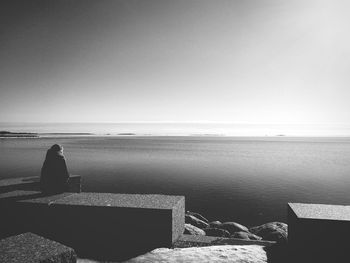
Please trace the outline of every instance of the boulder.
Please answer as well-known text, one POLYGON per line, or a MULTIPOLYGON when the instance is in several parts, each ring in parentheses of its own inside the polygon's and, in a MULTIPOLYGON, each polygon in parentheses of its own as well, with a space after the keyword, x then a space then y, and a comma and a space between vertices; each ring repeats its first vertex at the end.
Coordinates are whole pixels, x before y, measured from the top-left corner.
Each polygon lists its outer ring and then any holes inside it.
POLYGON ((230 233, 227 231, 222 229, 216 228, 207 228, 202 230, 206 231, 205 232, 207 236, 224 237, 230 237, 230 233))
POLYGON ((209 223, 209 227, 212 228, 218 228, 218 225, 219 227, 222 223, 219 221, 213 221, 209 223))
POLYGON ((262 237, 262 239, 271 241, 275 241, 278 243, 286 243, 288 238, 288 225, 284 223, 280 222, 271 222, 262 225, 250 228, 250 232, 254 234, 262 237))
POLYGON ((281 244, 283 243, 287 243, 288 239, 288 235, 287 232, 286 232, 281 229, 277 229, 277 230, 271 232, 266 235, 265 235, 264 239, 267 240, 272 241, 276 241, 276 242, 281 244))
POLYGON ((190 215, 195 217, 207 223, 209 223, 209 221, 203 216, 201 214, 189 211, 186 211, 186 215, 190 215))
POLYGON ((190 224, 185 224, 185 229, 184 234, 197 235, 204 235, 202 236, 206 235, 205 231, 197 227, 190 224))
POLYGON ((238 223, 234 222, 225 222, 218 226, 218 228, 226 230, 232 235, 233 234, 236 232, 242 231, 245 232, 249 232, 248 228, 238 223))
POLYGON ((186 216, 185 214, 185 223, 190 224, 199 228, 203 229, 208 227, 209 225, 209 224, 202 220, 197 218, 197 217, 187 214, 186 216))
POLYGON ((238 231, 240 232, 236 232, 232 235, 231 236, 232 238, 236 238, 250 240, 261 240, 262 238, 249 232, 238 231))
POLYGON ((262 237, 259 236, 252 233, 248 232, 248 236, 250 240, 262 240, 262 237))

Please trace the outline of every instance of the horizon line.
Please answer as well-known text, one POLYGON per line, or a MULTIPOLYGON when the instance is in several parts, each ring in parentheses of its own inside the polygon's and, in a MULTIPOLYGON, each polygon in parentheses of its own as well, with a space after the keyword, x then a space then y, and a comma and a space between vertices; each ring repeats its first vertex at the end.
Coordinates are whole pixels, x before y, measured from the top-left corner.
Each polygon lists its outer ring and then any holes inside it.
POLYGON ((62 121, 50 121, 46 122, 42 121, 0 121, 0 123, 13 124, 222 124, 245 125, 298 125, 309 126, 326 125, 330 126, 335 125, 346 125, 350 126, 350 123, 292 123, 285 123, 269 122, 265 123, 249 122, 241 122, 219 121, 91 121, 87 122, 77 121, 70 121, 66 122, 62 121))

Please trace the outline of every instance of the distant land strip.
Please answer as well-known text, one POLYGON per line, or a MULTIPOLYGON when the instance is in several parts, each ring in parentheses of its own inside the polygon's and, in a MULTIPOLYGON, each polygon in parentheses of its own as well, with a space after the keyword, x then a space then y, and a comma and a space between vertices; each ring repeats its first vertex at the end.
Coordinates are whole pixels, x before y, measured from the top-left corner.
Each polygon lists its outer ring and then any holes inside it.
POLYGON ((23 132, 16 132, 4 131, 0 131, 0 138, 38 138, 38 137, 47 135, 48 136, 60 136, 58 135, 66 136, 70 136, 75 135, 79 136, 84 135, 95 135, 92 133, 41 133, 23 132))
POLYGON ((18 132, 1 131, 0 132, 0 138, 10 138, 27 137, 39 137, 37 133, 18 132))
POLYGON ((40 135, 95 135, 92 133, 40 133, 40 135))

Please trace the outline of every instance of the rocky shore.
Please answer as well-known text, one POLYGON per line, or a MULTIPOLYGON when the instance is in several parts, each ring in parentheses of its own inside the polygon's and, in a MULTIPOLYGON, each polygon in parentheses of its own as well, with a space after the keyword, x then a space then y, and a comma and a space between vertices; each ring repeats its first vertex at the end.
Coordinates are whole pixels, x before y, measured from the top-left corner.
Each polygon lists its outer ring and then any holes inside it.
POLYGON ((274 241, 280 244, 284 244, 287 243, 288 235, 288 226, 286 223, 278 222, 271 222, 249 228, 239 223, 231 221, 227 222, 215 221, 210 221, 200 214, 195 212, 187 211, 185 217, 185 230, 184 234, 197 235, 203 235, 219 237, 234 238, 242 239, 247 240, 259 240, 274 241))
MULTIPOLYGON (((235 245, 231 245, 230 242, 221 242, 216 244, 204 246, 195 244, 186 244, 186 246, 175 246, 171 248, 159 248, 151 251, 143 255, 138 256, 125 262, 131 263, 152 262, 166 263, 187 262, 191 263, 202 262, 220 262, 225 263, 229 262, 244 263, 281 263, 286 261, 286 248, 288 233, 288 228, 287 224, 280 222, 271 222, 249 228, 237 222, 229 221, 230 222, 210 221, 200 214, 186 210, 185 219, 185 230, 184 234, 199 236, 207 236, 223 238, 222 240, 233 240, 231 238, 246 240, 263 241, 276 241, 274 245, 266 247, 262 244, 258 245, 255 243, 237 245, 237 240, 235 245)), ((101 262, 85 259, 78 259, 77 263, 101 263, 101 262)))
MULTIPOLYGON (((242 263, 279 263, 286 262, 288 229, 287 224, 280 222, 271 222, 249 228, 237 222, 232 221, 222 222, 217 220, 210 221, 200 214, 195 212, 187 211, 185 215, 185 229, 184 234, 192 236, 197 236, 197 242, 187 242, 182 240, 179 247, 178 241, 172 248, 159 248, 129 260, 128 263, 154 262, 165 263, 187 262, 191 263, 202 262, 218 262, 225 263, 229 262, 242 263), (216 238, 221 241, 203 245, 199 240, 216 238), (274 241, 275 243, 271 242, 267 246, 267 241, 274 241), (209 236, 202 238, 199 236, 209 236), (266 241, 264 245, 262 241, 266 241)), ((82 263, 88 262, 78 262, 82 263)))

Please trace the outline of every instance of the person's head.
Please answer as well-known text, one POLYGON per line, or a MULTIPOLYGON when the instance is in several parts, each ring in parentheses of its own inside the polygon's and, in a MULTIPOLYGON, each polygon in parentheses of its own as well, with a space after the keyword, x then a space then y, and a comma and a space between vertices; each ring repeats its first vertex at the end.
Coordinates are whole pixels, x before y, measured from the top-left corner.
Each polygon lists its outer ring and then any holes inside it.
POLYGON ((54 144, 50 149, 51 151, 63 154, 63 147, 62 146, 58 144, 54 144))

